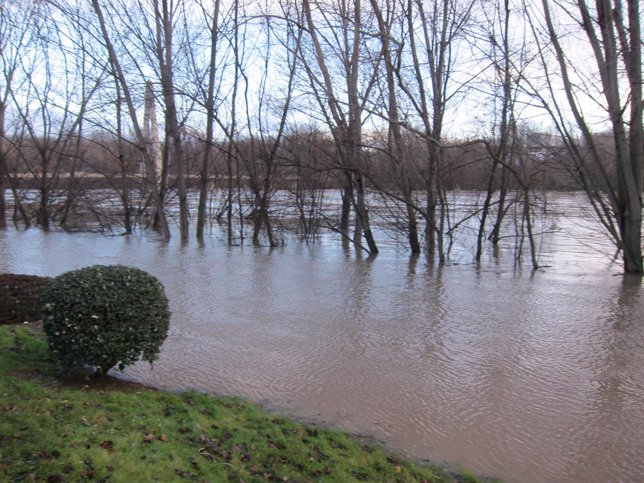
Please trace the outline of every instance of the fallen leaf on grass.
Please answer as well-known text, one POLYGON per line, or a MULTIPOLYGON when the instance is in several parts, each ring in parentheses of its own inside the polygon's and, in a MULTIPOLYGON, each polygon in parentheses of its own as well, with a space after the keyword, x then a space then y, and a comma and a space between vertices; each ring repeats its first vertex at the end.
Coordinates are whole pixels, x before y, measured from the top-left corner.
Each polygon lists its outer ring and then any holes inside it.
POLYGON ((47 450, 41 450, 37 452, 37 456, 42 459, 49 459, 53 458, 53 457, 52 453, 47 450))
POLYGON ((94 478, 96 474, 94 469, 92 468, 89 469, 81 473, 80 474, 81 477, 87 479, 92 479, 94 478))
POLYGON ((149 433, 145 435, 143 440, 142 443, 143 446, 146 446, 152 443, 156 438, 155 434, 149 433))
POLYGON ((183 469, 175 469, 175 473, 182 478, 187 479, 193 479, 193 475, 189 472, 183 469))
POLYGON ((109 451, 110 453, 115 451, 114 445, 113 441, 109 440, 105 440, 99 444, 99 446, 109 451))

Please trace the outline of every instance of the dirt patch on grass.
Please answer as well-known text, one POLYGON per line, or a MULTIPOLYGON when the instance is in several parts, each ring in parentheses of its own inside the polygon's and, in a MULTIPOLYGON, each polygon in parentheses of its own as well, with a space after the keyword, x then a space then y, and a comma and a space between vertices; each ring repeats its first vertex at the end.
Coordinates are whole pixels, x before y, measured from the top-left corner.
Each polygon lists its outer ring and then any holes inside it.
POLYGON ((40 301, 43 291, 47 286, 52 278, 32 275, 18 274, 5 274, 0 274, 0 324, 12 324, 26 322, 31 322, 39 320, 41 316, 41 307, 40 301))

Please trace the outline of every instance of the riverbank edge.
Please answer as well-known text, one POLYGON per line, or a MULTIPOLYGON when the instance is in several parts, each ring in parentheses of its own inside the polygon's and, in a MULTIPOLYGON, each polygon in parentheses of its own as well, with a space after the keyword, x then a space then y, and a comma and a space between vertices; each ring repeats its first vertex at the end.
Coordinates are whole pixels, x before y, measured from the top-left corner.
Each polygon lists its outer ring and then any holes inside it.
POLYGON ((69 373, 50 359, 45 339, 37 324, 0 325, 0 446, 3 456, 0 462, 0 479, 36 481, 75 481, 81 479, 100 481, 136 481, 143 476, 163 481, 340 481, 445 481, 468 482, 486 481, 469 472, 407 459, 383 448, 366 438, 294 419, 240 399, 192 392, 172 393, 111 377, 95 380, 69 373))

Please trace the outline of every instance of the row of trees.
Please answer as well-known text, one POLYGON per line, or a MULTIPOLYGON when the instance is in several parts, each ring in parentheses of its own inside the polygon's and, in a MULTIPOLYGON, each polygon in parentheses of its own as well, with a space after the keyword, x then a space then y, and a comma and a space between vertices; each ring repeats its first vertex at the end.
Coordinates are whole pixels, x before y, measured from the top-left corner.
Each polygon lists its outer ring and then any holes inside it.
POLYGON ((375 255, 379 249, 373 221, 392 220, 413 255, 425 251, 431 260, 447 261, 453 227, 467 220, 476 232, 475 259, 502 240, 509 216, 528 242, 533 266, 538 266, 533 229, 539 189, 577 187, 586 191, 597 216, 622 253, 626 272, 642 272, 641 211, 643 147, 642 127, 641 24, 638 0, 579 0, 528 2, 520 0, 349 0, 250 2, 239 0, 97 0, 78 2, 0 0, 0 83, 0 212, 6 212, 5 187, 13 191, 14 217, 24 223, 65 225, 82 201, 100 218, 102 207, 86 195, 98 175, 119 199, 122 226, 128 233, 151 212, 151 223, 164 237, 170 236, 167 203, 175 204, 180 236, 188 240, 193 223, 200 238, 213 218, 222 222, 229 243, 281 244, 275 225, 285 225, 276 213, 293 215, 303 236, 315 235, 322 226, 335 230, 343 239, 375 255), (448 192, 458 186, 482 192, 476 205, 459 220, 448 192), (340 193, 336 212, 322 206, 325 187, 340 193), (25 202, 25 183, 36 189, 35 211, 25 202), (534 117, 550 134, 538 133, 534 117))

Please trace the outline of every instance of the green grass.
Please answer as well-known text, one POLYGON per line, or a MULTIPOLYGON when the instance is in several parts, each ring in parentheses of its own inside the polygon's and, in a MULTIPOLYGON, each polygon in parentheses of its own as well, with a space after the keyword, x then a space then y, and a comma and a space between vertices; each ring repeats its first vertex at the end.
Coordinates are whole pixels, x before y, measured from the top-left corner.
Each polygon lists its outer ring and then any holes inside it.
POLYGON ((456 476, 439 468, 413 464, 343 433, 291 421, 283 417, 263 412, 260 408, 237 399, 216 397, 192 392, 180 394, 161 392, 113 380, 106 382, 69 378, 63 369, 50 359, 42 333, 24 327, 0 326, 0 481, 106 481, 121 482, 152 481, 327 481, 332 482, 367 481, 479 481, 471 475, 456 476))

